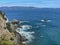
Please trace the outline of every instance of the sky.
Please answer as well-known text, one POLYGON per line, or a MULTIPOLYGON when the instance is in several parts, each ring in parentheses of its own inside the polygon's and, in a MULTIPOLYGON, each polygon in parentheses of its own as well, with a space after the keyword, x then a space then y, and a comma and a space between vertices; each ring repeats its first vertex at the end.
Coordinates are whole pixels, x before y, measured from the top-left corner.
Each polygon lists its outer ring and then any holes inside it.
POLYGON ((43 8, 60 8, 60 0, 0 0, 0 7, 3 6, 30 6, 43 8))

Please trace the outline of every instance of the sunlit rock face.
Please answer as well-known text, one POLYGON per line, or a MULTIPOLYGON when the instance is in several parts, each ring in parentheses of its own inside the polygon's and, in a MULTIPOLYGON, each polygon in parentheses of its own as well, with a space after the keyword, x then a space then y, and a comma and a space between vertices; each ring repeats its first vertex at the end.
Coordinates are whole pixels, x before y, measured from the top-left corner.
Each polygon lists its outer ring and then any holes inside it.
POLYGON ((4 36, 8 39, 9 39, 13 36, 12 35, 8 30, 6 27, 6 22, 7 24, 6 20, 7 22, 7 16, 5 19, 4 15, 5 16, 4 12, 1 12, 0 10, 0 37, 3 36, 4 36))
POLYGON ((6 22, 1 16, 0 14, 0 28, 2 28, 6 27, 6 22))
POLYGON ((6 23, 8 23, 8 19, 4 12, 2 11, 0 11, 0 28, 2 28, 6 27, 6 23))
POLYGON ((9 21, 6 15, 4 15, 4 17, 7 24, 9 21))

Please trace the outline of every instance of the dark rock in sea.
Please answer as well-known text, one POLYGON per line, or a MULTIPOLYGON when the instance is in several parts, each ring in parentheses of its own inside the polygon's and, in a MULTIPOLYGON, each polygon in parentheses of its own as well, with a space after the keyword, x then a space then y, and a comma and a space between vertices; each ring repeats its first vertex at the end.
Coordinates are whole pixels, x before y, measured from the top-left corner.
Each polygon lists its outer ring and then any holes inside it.
POLYGON ((17 43, 19 44, 23 44, 21 43, 25 42, 29 40, 24 37, 26 36, 23 36, 18 33, 16 35, 17 43))

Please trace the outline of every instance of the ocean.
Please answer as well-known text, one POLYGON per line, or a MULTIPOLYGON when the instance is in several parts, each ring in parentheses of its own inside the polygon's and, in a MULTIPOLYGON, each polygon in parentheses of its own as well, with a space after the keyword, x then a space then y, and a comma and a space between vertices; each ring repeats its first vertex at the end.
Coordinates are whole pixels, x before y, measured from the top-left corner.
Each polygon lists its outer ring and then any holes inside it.
POLYGON ((30 45, 60 45, 60 9, 58 8, 14 8, 16 9, 12 8, 0 8, 0 10, 4 11, 6 14, 9 20, 10 21, 14 19, 26 21, 29 21, 25 23, 27 24, 25 25, 31 25, 33 29, 32 30, 28 30, 29 32, 33 32, 31 31, 35 32, 32 36, 35 38, 31 40, 33 41, 30 42, 30 45), (49 19, 51 21, 48 22, 49 19), (42 22, 42 20, 43 20, 43 21, 42 22), (45 21, 44 22, 44 20, 45 20, 45 21), (47 23, 46 21, 47 20, 47 23))

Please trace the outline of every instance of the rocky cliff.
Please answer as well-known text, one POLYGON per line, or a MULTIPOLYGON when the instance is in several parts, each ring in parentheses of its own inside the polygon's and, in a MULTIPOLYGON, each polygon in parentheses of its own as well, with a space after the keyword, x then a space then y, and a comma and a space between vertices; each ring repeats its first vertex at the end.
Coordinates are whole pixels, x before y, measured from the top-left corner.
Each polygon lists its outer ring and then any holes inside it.
POLYGON ((7 21, 8 19, 5 14, 4 12, 0 11, 0 36, 6 35, 8 39, 9 38, 12 36, 11 34, 6 27, 6 23, 9 23, 7 21), (9 35, 10 35, 10 36, 9 37, 9 35))
POLYGON ((11 22, 8 22, 8 19, 6 15, 3 11, 0 11, 0 45, 23 45, 22 42, 21 38, 22 39, 21 35, 16 32, 16 28, 19 27, 15 25, 18 24, 20 22, 16 20, 11 22))

